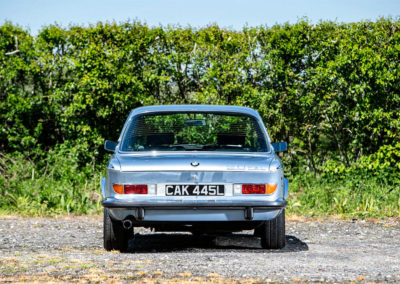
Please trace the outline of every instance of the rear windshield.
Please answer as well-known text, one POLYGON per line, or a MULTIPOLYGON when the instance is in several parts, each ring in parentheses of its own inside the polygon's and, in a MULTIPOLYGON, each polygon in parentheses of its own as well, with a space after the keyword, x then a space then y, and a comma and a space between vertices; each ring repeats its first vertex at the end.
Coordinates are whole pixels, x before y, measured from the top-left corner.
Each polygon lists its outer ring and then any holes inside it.
POLYGON ((134 117, 126 131, 122 144, 121 151, 221 151, 244 152, 266 152, 267 150, 265 139, 256 120, 250 116, 233 114, 213 113, 194 113, 162 113, 141 115, 134 117))

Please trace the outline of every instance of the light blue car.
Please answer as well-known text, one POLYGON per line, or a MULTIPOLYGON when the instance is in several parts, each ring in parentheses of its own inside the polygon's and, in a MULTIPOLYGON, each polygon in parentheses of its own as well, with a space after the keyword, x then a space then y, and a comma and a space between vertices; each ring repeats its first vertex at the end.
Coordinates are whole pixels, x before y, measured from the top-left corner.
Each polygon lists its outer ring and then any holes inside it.
POLYGON ((107 177, 102 179, 102 189, 104 212, 104 249, 127 251, 129 238, 133 237, 133 227, 145 227, 160 231, 188 231, 194 234, 211 233, 224 233, 254 229, 254 234, 260 238, 262 247, 268 249, 279 249, 285 247, 285 210, 288 191, 288 181, 283 177, 283 165, 275 152, 287 150, 286 142, 272 143, 261 118, 255 110, 245 107, 206 105, 166 105, 142 107, 133 110, 128 117, 117 142, 105 141, 105 149, 113 152, 107 168, 107 177))

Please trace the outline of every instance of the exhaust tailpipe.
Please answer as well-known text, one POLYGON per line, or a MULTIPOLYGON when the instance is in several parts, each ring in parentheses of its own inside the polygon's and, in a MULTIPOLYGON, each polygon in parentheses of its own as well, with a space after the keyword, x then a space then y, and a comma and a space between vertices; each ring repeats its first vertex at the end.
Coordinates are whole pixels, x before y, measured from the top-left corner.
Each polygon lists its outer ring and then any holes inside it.
POLYGON ((132 221, 130 219, 126 219, 122 221, 123 228, 126 230, 128 230, 132 229, 133 225, 132 221))

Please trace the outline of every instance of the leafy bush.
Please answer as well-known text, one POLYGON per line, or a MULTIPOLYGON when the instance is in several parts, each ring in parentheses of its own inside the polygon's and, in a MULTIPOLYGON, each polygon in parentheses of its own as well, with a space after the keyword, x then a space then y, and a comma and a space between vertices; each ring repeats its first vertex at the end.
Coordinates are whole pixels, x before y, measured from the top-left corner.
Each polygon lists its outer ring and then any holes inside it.
POLYGON ((0 167, 1 171, 0 182, 0 206, 1 210, 7 213, 15 213, 32 216, 41 215, 74 214, 85 214, 98 212, 101 208, 100 181, 101 171, 96 171, 94 165, 92 169, 79 167, 77 161, 77 155, 71 152, 62 151, 56 152, 51 151, 40 163, 36 163, 23 157, 23 155, 8 155, 0 157, 0 167))
MULTIPOLYGON (((102 147, 104 139, 116 140, 128 114, 135 107, 152 104, 178 104, 187 103, 243 105, 257 109, 265 122, 274 141, 289 141, 289 152, 283 156, 288 175, 296 182, 299 176, 317 176, 317 182, 341 185, 348 194, 345 180, 368 181, 371 187, 362 187, 365 192, 380 184, 399 194, 400 88, 400 20, 383 18, 375 22, 366 21, 347 24, 324 22, 314 25, 306 21, 269 27, 262 26, 233 31, 211 26, 200 29, 176 27, 163 27, 151 28, 138 22, 115 24, 100 23, 86 28, 75 26, 64 29, 54 25, 44 27, 35 38, 23 29, 9 22, 0 27, 0 151, 5 159, 15 159, 15 167, 3 169, 1 191, 15 197, 0 200, 2 209, 18 205, 18 198, 33 199, 38 205, 52 208, 54 200, 61 200, 61 196, 50 192, 51 187, 39 188, 36 177, 45 181, 50 172, 57 176, 55 186, 78 190, 78 184, 86 183, 84 176, 90 178, 90 186, 98 185, 96 170, 89 165, 104 165, 107 156, 102 147), (19 187, 19 177, 12 178, 16 172, 27 178, 20 184, 36 189, 35 194, 19 187), (32 182, 27 177, 32 168, 37 174, 32 182), (73 160, 63 163, 60 151, 73 160), (49 199, 41 199, 40 194, 53 197, 49 199), (73 177, 70 170, 80 173, 73 177)), ((82 201, 80 212, 89 201, 82 201)), ((321 188, 310 178, 309 183, 321 188)), ((66 206, 61 206, 61 211, 66 212, 66 206)), ((74 200, 73 194, 67 200, 74 200)))
POLYGON ((335 181, 342 180, 350 176, 354 179, 357 178, 361 180, 369 179, 395 186, 400 187, 400 143, 396 143, 395 146, 387 145, 380 147, 378 151, 370 155, 363 156, 356 162, 348 166, 345 165, 336 161, 330 160, 325 163, 324 173, 323 177, 330 181, 335 181))

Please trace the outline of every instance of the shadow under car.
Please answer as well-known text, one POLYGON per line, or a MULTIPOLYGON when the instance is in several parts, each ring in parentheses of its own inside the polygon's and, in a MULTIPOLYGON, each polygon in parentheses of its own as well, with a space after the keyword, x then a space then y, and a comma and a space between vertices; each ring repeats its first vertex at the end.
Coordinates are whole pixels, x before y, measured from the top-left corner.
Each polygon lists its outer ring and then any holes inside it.
POLYGON ((286 245, 283 249, 271 250, 262 249, 261 245, 260 238, 252 235, 236 233, 231 234, 217 235, 210 234, 194 235, 187 233, 156 233, 154 234, 135 234, 134 238, 130 239, 129 242, 128 253, 133 253, 137 252, 142 253, 172 252, 181 251, 189 251, 195 249, 223 250, 227 249, 240 250, 250 250, 256 252, 269 252, 280 253, 302 251, 308 251, 308 245, 295 236, 286 235, 286 245))

